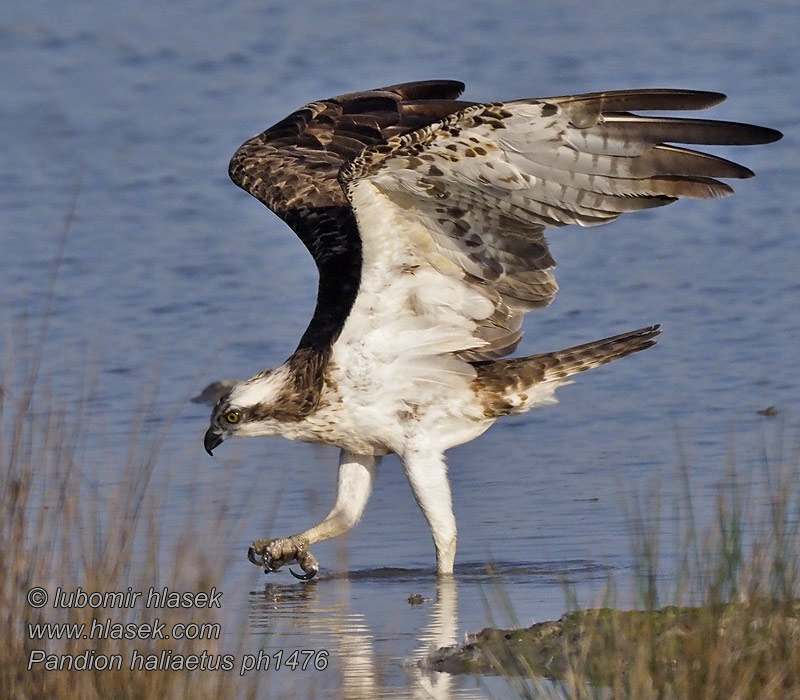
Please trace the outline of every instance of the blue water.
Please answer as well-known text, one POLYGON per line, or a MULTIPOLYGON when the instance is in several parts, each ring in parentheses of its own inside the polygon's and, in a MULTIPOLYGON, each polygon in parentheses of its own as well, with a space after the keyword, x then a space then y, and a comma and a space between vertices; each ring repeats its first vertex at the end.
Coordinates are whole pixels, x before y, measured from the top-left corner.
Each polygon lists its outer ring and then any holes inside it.
MULTIPOLYGON (((213 502, 221 488, 229 499, 226 551, 243 552, 253 537, 299 531, 328 511, 335 483, 335 451, 266 438, 224 445, 211 461, 201 448, 209 411, 187 400, 212 379, 247 376, 283 361, 295 346, 313 307, 317 276, 310 258, 284 224, 227 180, 227 160, 240 143, 311 99, 410 79, 455 78, 468 82, 467 99, 486 100, 630 87, 669 86, 717 90, 731 97, 709 116, 766 124, 787 134, 779 144, 725 153, 757 171, 757 179, 735 184, 736 196, 719 202, 688 202, 632 216, 596 230, 556 230, 549 235, 562 291, 552 306, 527 318, 522 353, 553 350, 659 321, 665 330, 656 349, 587 374, 560 393, 561 404, 499 424, 480 440, 450 452, 453 493, 460 534, 456 590, 436 590, 430 537, 396 462, 387 459, 362 524, 343 542, 318 545, 315 552, 328 572, 356 571, 355 575, 323 578, 302 594, 286 573, 266 580, 241 557, 231 558, 248 585, 226 590, 226 605, 246 612, 255 645, 266 625, 281 628, 271 645, 331 649, 331 692, 353 697, 415 697, 428 688, 436 697, 484 697, 471 679, 424 678, 404 669, 403 659, 490 623, 484 598, 496 596, 483 562, 495 561, 520 622, 557 617, 565 608, 562 580, 568 578, 590 597, 611 570, 624 576, 630 567, 629 526, 619 493, 648 494, 659 479, 667 500, 676 494, 676 465, 686 455, 700 502, 708 510, 734 444, 740 468, 748 472, 764 429, 796 426, 800 378, 800 252, 797 148, 800 107, 800 6, 791 2, 537 2, 270 2, 8 3, 0 18, 0 337, 6 357, 29 358, 43 317, 49 317, 41 378, 64 403, 81 397, 86 417, 79 457, 110 489, 143 404, 151 404, 140 437, 164 440, 157 469, 172 473, 161 516, 167 531, 181 532, 189 491, 213 502), (69 210, 75 205, 50 303, 47 296, 69 210), (772 404, 780 411, 771 424, 756 411, 772 404), (417 608, 405 602, 411 592, 431 599, 417 608)), ((326 694, 317 677, 296 675, 291 688, 326 694)), ((21 390, 9 372, 7 395, 21 390)), ((503 619, 503 604, 489 605, 503 619)))

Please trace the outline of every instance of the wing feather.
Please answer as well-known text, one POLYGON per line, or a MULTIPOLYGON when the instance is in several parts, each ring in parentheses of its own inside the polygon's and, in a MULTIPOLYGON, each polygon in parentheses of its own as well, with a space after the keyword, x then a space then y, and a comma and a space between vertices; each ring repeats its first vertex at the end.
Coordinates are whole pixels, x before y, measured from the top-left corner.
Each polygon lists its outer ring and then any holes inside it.
POLYGON ((431 80, 394 85, 369 91, 346 94, 333 98, 309 103, 266 130, 242 144, 231 159, 229 174, 234 183, 261 201, 282 218, 291 218, 297 210, 346 205, 346 200, 337 179, 338 172, 344 163, 354 158, 364 149, 438 121, 469 104, 455 100, 465 88, 462 82, 431 80))
POLYGON ((324 352, 350 323, 350 341, 374 332, 385 348, 389 336, 413 356, 449 353, 470 361, 499 358, 513 351, 521 336, 522 314, 550 303, 558 290, 544 229, 574 223, 586 227, 607 223, 625 212, 665 205, 681 197, 711 198, 729 195, 732 188, 716 179, 752 177, 748 168, 713 155, 686 148, 679 144, 734 145, 765 143, 781 137, 775 130, 733 122, 638 115, 633 111, 705 109, 722 101, 725 95, 711 92, 667 89, 629 90, 480 104, 457 100, 464 87, 461 82, 432 80, 400 84, 310 103, 243 144, 233 156, 228 172, 235 183, 267 205, 293 228, 314 257, 321 276, 316 310, 299 347, 324 352), (360 289, 366 299, 354 309, 360 289))
MULTIPOLYGON (((473 323, 480 346, 465 347, 461 357, 471 360, 495 358, 510 353, 518 341, 522 313, 551 302, 557 290, 551 257, 544 234, 545 227, 572 224, 592 226, 615 220, 621 213, 666 205, 684 196, 705 199, 728 196, 733 189, 715 178, 744 178, 752 176, 750 169, 718 157, 674 144, 739 145, 770 142, 781 136, 774 130, 734 122, 635 115, 629 109, 665 110, 702 109, 725 99, 718 93, 677 90, 638 90, 471 105, 432 124, 366 148, 359 156, 344 164, 338 176, 357 216, 363 241, 373 236, 374 218, 361 216, 362 208, 378 203, 396 236, 408 236, 408 256, 399 265, 430 266, 451 277, 456 274, 441 258, 453 264, 466 285, 474 287, 495 305, 491 316, 464 313, 465 323, 473 323)), ((395 254, 374 269, 391 276, 395 254)), ((387 236, 386 225, 378 235, 387 236)))

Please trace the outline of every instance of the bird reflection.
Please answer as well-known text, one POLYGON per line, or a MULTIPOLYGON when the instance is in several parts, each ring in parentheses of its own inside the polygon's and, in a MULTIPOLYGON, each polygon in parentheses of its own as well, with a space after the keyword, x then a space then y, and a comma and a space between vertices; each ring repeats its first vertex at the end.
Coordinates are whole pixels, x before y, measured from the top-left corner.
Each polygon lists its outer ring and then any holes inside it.
MULTIPOLYGON (((386 594, 390 600, 398 588, 417 584, 429 587, 432 583, 428 572, 394 569, 356 572, 350 575, 326 576, 306 584, 271 582, 250 594, 249 628, 253 634, 265 633, 261 648, 292 650, 324 647, 329 653, 330 664, 324 678, 314 677, 316 692, 322 683, 331 697, 345 697, 351 700, 372 700, 376 698, 430 698, 441 700, 478 698, 483 696, 458 687, 458 680, 449 674, 436 671, 426 665, 427 656, 438 648, 455 644, 458 632, 458 582, 450 576, 435 582, 435 593, 430 599, 423 597, 419 607, 404 601, 396 620, 391 618, 385 626, 371 625, 360 609, 369 605, 369 594, 386 594), (389 652, 385 651, 388 638, 395 642, 389 652), (397 647, 404 648, 403 658, 398 658, 397 647)), ((384 613, 394 604, 388 599, 384 613)), ((298 677, 295 682, 303 684, 304 680, 298 677)))
POLYGON ((413 698, 434 698, 438 700, 447 700, 453 696, 453 677, 449 674, 432 670, 426 666, 426 661, 430 654, 442 647, 455 645, 458 625, 457 582, 451 577, 437 579, 435 600, 427 623, 418 634, 419 646, 413 657, 414 663, 405 664, 410 679, 413 698))

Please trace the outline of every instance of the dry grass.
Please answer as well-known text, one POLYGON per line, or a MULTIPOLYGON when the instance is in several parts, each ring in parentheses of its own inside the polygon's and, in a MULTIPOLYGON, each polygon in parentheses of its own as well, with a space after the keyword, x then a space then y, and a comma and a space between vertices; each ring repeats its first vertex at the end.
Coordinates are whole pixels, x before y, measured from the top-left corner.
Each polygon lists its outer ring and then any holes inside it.
MULTIPOLYGON (((635 607, 644 613, 627 613, 608 607, 584 612, 582 628, 565 647, 567 671, 559 691, 569 699, 640 700, 665 699, 696 700, 790 700, 800 698, 800 465, 797 450, 787 454, 780 435, 771 449, 764 449, 760 459, 759 487, 742 486, 749 481, 731 465, 717 492, 715 516, 710 524, 700 527, 697 523, 688 467, 681 467, 683 493, 676 513, 679 560, 677 571, 663 572, 660 554, 664 535, 658 527, 661 497, 627 505, 632 525, 636 594, 635 607)), ((614 602, 614 586, 610 586, 606 600, 614 602)))
POLYGON ((240 678, 238 671, 130 670, 133 648, 145 655, 171 649, 173 656, 234 654, 238 663, 242 645, 241 636, 230 649, 223 632, 247 621, 230 619, 224 609, 146 609, 141 604, 131 609, 53 608, 53 599, 58 587, 66 591, 146 591, 166 585, 174 591, 208 591, 213 587, 220 589, 227 560, 207 553, 219 550, 233 535, 222 527, 224 503, 215 510, 201 505, 205 533, 216 532, 219 540, 198 542, 193 533, 197 521, 187 520, 182 538, 176 543, 174 532, 165 533, 160 521, 169 475, 156 473, 156 460, 170 426, 165 425, 154 439, 145 435, 148 400, 145 396, 131 424, 125 463, 90 474, 76 462, 77 447, 87 435, 86 398, 71 396, 68 405, 52 397, 40 376, 56 283, 80 189, 78 182, 71 208, 66 214, 35 338, 31 338, 27 323, 13 330, 0 372, 0 615, 0 698, 12 700, 78 700, 142 698, 257 698, 257 676, 240 678), (157 616, 168 631, 174 623, 220 623, 221 633, 217 639, 183 640, 101 639, 89 632, 86 639, 30 639, 29 623, 90 623, 94 620, 138 624, 150 622, 157 616), (44 663, 28 670, 32 650, 42 650, 51 655, 75 657, 88 650, 93 656, 121 654, 122 670, 43 670, 44 663), (29 606, 26 595, 34 586, 46 589, 51 601, 40 610, 29 606), (100 488, 98 482, 118 478, 113 486, 100 488))
MULTIPOLYGON (((146 591, 166 585, 173 591, 208 591, 215 586, 220 590, 227 561, 206 551, 221 550, 219 543, 205 541, 202 548, 192 535, 194 522, 186 522, 184 535, 176 544, 173 532, 168 537, 160 523, 167 477, 155 468, 162 438, 152 441, 141 438, 145 411, 132 426, 127 461, 103 474, 88 474, 75 462, 76 447, 84 436, 86 421, 78 406, 61 407, 37 387, 35 355, 22 382, 5 381, 0 396, 0 595, 0 697, 8 700, 143 698, 256 698, 256 678, 237 674, 242 641, 225 637, 225 632, 246 626, 246 620, 232 620, 224 609, 145 609, 141 603, 132 609, 53 608, 53 598, 58 587, 66 591, 146 591), (219 639, 161 641, 98 639, 30 639, 29 623, 86 623, 88 630, 93 620, 140 624, 158 617, 168 631, 173 623, 220 623, 219 639), (174 656, 234 654, 236 665, 232 671, 130 670, 133 648, 146 655, 169 648, 174 656), (28 670, 32 650, 44 650, 47 654, 76 656, 88 650, 95 656, 121 654, 123 670, 43 670, 43 662, 28 670), (25 595, 33 586, 45 588, 51 601, 40 610, 29 606, 25 595), (93 484, 121 471, 118 482, 102 489, 93 484)), ((204 532, 214 531, 206 523, 222 520, 222 513, 203 509, 204 532)), ((218 538, 230 539, 232 533, 219 530, 218 538)))

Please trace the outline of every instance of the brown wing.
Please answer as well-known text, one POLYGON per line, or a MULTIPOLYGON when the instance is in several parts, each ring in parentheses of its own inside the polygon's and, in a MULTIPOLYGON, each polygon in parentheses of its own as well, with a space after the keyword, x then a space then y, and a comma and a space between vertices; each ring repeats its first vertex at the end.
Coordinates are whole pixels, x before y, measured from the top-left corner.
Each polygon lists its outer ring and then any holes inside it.
POLYGON ((291 226, 312 254, 320 273, 317 307, 313 318, 299 345, 321 351, 328 347, 338 335, 357 294, 361 269, 361 243, 356 222, 337 177, 341 167, 367 148, 434 123, 471 104, 455 100, 464 89, 463 82, 432 80, 400 84, 363 92, 358 92, 310 103, 243 144, 234 155, 229 166, 230 178, 240 187, 261 201, 291 226))
POLYGON ((234 155, 229 166, 230 178, 240 187, 264 203, 281 217, 290 216, 294 210, 346 205, 347 201, 336 178, 341 166, 354 158, 365 148, 434 123, 472 103, 456 101, 465 86, 461 82, 432 80, 400 84, 363 92, 352 93, 310 103, 243 144, 234 155))

